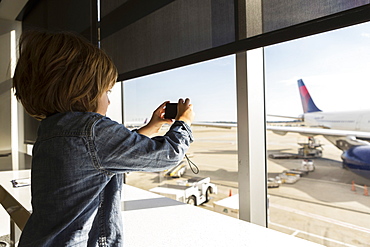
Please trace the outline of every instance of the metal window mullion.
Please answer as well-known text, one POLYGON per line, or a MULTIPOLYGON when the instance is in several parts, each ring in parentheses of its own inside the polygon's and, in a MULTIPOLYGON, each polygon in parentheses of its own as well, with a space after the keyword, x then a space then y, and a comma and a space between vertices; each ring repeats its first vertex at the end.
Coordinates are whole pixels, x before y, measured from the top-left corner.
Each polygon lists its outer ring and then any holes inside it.
POLYGON ((251 51, 236 53, 237 100, 238 132, 238 171, 239 193, 239 218, 243 220, 263 226, 267 226, 266 187, 266 167, 265 114, 264 89, 263 72, 263 47, 251 51))

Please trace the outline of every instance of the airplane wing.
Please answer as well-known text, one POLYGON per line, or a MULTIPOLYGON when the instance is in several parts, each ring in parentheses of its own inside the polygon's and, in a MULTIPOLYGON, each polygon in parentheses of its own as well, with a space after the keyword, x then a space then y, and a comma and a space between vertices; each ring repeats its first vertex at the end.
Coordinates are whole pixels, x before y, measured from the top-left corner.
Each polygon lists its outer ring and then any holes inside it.
MULTIPOLYGON (((340 149, 344 151, 349 149, 350 147, 360 145, 370 145, 370 132, 357 131, 345 130, 329 129, 308 127, 299 127, 279 126, 275 126, 267 125, 266 129, 280 135, 284 135, 290 132, 293 133, 297 133, 306 136, 312 136, 321 135, 323 136, 340 149)), ((237 127, 237 123, 223 123, 201 122, 196 122, 191 125, 198 126, 212 127, 223 128, 228 128, 237 127)))
POLYGON ((354 146, 365 145, 370 145, 369 141, 370 139, 370 133, 361 131, 342 130, 332 129, 312 128, 306 127, 297 127, 267 126, 267 130, 274 132, 275 134, 284 135, 290 132, 294 133, 298 133, 302 135, 309 136, 321 135, 323 136, 337 147, 343 151, 345 151, 354 146))
MULTIPOLYGON (((277 126, 271 126, 267 125, 266 129, 272 131, 277 134, 281 135, 285 135, 289 132, 296 133, 309 136, 317 135, 330 136, 352 136, 356 137, 360 139, 370 140, 370 132, 356 131, 347 130, 325 129, 321 128, 299 127, 277 126)), ((237 123, 223 123, 201 122, 195 122, 191 125, 198 126, 213 127, 224 128, 228 128, 237 127, 237 123)))
MULTIPOLYGON (((345 130, 330 129, 307 127, 300 127, 278 126, 273 126, 267 125, 266 129, 271 131, 275 133, 275 134, 284 135, 290 132, 293 133, 297 133, 308 136, 321 135, 326 136, 349 137, 354 137, 365 140, 370 140, 370 132, 357 131, 345 130)), ((191 125, 198 126, 213 127, 224 128, 228 128, 237 127, 237 123, 223 123, 201 122, 195 122, 191 125)))
POLYGON ((303 116, 299 116, 297 117, 291 116, 277 115, 267 114, 267 116, 272 117, 285 118, 289 119, 293 119, 301 121, 303 121, 303 116))
POLYGON ((332 136, 340 136, 344 137, 349 136, 353 136, 360 139, 370 139, 370 134, 369 132, 357 131, 346 130, 326 129, 319 128, 299 127, 292 127, 272 126, 267 126, 267 130, 270 130, 277 134, 284 135, 289 132, 296 133, 309 136, 315 135, 332 136))

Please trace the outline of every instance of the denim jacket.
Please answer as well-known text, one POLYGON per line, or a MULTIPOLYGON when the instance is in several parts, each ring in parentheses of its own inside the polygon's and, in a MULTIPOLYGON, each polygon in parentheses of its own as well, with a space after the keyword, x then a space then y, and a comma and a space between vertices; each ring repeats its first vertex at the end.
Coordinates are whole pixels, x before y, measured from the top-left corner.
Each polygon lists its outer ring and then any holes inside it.
POLYGON ((137 171, 159 171, 167 169, 179 163, 183 158, 192 140, 192 135, 189 126, 182 122, 176 120, 164 136, 150 138, 132 131, 102 115, 95 113, 70 112, 56 114, 45 119, 41 122, 38 132, 38 137, 33 149, 31 179, 32 205, 33 211, 22 233, 19 246, 24 247, 50 246, 54 247, 63 246, 123 246, 123 233, 121 215, 121 193, 123 178, 123 173, 137 171))

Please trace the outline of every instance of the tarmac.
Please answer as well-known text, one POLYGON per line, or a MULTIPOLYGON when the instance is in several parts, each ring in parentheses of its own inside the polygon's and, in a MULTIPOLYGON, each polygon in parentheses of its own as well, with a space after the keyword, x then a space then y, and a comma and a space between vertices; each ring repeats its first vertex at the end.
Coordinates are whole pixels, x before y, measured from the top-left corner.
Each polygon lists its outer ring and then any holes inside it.
MULTIPOLYGON (((370 180, 361 177, 343 168, 340 159, 341 151, 320 135, 316 140, 323 144, 323 157, 314 159, 315 171, 311 172, 306 176, 302 177, 294 184, 283 184, 278 188, 268 189, 269 201, 269 222, 268 227, 275 230, 327 246, 370 246, 370 198, 367 194, 366 186, 370 186, 370 180)), ((226 129, 203 127, 192 127, 195 141, 191 145, 188 153, 191 159, 200 169, 199 174, 193 174, 189 168, 184 177, 179 179, 185 180, 193 176, 210 177, 212 182, 218 186, 218 194, 213 194, 211 199, 208 203, 198 206, 208 210, 213 210, 213 202, 217 201, 238 193, 238 183, 237 132, 236 128, 226 129)), ((300 146, 296 143, 303 141, 307 138, 296 134, 288 134, 282 137, 267 131, 267 156, 272 153, 284 153, 297 154, 300 146)), ((171 178, 163 177, 164 173, 151 173, 135 172, 127 175, 126 183, 146 190, 150 189, 164 183, 176 183, 177 178, 171 178)), ((275 159, 267 158, 268 172, 267 177, 275 177, 284 170, 300 167, 302 159, 275 159)))

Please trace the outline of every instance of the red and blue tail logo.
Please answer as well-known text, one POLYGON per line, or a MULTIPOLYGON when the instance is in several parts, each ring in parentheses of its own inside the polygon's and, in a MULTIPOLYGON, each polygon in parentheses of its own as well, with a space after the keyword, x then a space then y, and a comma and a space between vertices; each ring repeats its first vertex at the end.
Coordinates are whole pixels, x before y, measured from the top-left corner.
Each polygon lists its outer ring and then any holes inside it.
POLYGON ((302 108, 303 106, 304 113, 316 112, 321 111, 315 104, 312 99, 302 79, 299 79, 298 81, 298 85, 302 103, 302 108))

